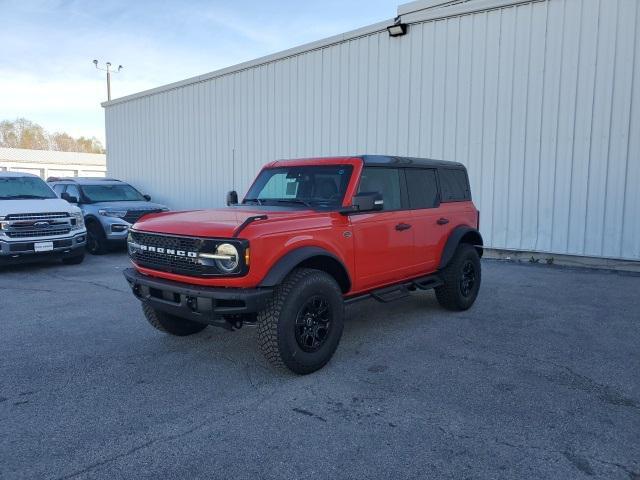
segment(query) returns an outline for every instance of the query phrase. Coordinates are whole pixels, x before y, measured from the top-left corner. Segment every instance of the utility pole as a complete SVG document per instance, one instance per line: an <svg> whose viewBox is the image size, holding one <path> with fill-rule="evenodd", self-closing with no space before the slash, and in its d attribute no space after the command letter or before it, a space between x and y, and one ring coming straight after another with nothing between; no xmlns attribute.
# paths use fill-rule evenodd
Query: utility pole
<svg viewBox="0 0 640 480"><path fill-rule="evenodd" d="M111 99L111 73L119 73L123 66L121 65L118 66L117 70L111 70L111 63L106 61L106 65L105 63L106 68L100 68L98 65L98 60L94 58L93 62L97 70L104 71L106 72L107 84L107 100L110 101Z"/></svg>

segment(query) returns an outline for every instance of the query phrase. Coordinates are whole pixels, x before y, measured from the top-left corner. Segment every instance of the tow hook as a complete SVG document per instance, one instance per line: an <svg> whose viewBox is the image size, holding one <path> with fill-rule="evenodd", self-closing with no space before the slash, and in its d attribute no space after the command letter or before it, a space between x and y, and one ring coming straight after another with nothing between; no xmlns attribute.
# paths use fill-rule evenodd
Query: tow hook
<svg viewBox="0 0 640 480"><path fill-rule="evenodd" d="M186 296L186 304L187 306L192 312L196 313L197 311L197 307L198 301L197 303L197 298L192 296Z"/></svg>

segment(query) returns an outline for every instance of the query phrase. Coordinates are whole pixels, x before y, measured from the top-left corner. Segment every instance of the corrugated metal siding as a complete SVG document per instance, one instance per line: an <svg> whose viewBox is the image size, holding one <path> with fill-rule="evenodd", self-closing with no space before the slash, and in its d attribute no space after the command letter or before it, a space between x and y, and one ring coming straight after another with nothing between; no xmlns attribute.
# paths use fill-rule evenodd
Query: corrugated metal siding
<svg viewBox="0 0 640 480"><path fill-rule="evenodd" d="M373 153L407 155L462 161L468 166L474 198L482 213L482 234L490 247L640 260L640 36L638 32L640 4L637 0L549 0L527 3L414 24L406 37L391 38L383 31L178 88L109 105L106 110L109 173L132 181L175 208L220 207L229 188L245 191L262 163L279 158Z"/></svg>

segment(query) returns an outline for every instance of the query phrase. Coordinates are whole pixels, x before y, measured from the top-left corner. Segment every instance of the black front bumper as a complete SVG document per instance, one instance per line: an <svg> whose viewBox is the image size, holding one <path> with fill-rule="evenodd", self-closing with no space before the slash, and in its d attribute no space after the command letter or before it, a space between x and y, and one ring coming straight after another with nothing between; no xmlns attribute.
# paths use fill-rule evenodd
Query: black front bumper
<svg viewBox="0 0 640 480"><path fill-rule="evenodd" d="M256 313L264 309L272 293L272 289L266 288L254 289L207 287L193 285L156 278L142 274L130 267L122 272L129 283L135 296L140 300L146 302L155 309L183 318L212 325L221 325L222 316L238 315Z"/></svg>

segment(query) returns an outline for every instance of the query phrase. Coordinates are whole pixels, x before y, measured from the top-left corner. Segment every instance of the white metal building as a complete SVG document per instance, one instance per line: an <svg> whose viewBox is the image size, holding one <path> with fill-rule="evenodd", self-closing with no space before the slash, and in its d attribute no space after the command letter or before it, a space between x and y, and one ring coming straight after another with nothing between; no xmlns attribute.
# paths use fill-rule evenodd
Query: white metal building
<svg viewBox="0 0 640 480"><path fill-rule="evenodd" d="M406 155L460 161L468 166L475 201L481 211L481 230L487 244L494 248L640 260L640 0L459 0L453 1L421 0L398 7L402 22L409 24L407 35L391 38L386 29L391 20L225 69L105 103L109 174L135 182L159 200L177 208L217 207L223 204L225 191L235 187L242 194L261 165L272 159L369 153Z"/></svg>
<svg viewBox="0 0 640 480"><path fill-rule="evenodd" d="M24 149L8 148L0 148L0 171L8 171L32 173L45 179L51 176L88 177L104 177L106 173L106 156L102 154L97 154Z"/></svg>

